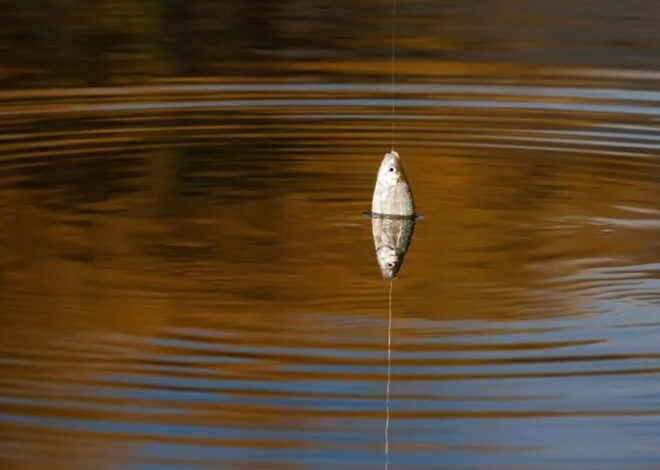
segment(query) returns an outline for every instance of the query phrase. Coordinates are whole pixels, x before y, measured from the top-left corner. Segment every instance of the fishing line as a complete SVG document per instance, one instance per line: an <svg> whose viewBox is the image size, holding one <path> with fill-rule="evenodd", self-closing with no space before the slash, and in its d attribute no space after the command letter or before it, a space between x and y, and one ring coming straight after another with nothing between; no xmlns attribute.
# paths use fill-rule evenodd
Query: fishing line
<svg viewBox="0 0 660 470"><path fill-rule="evenodd" d="M395 101L396 97L395 82L395 53L396 31L396 0L392 0L392 9L391 32L391 83L392 81L391 92L392 123L391 125L392 151L394 151L395 133L395 120L396 112Z"/></svg>
<svg viewBox="0 0 660 470"><path fill-rule="evenodd" d="M386 407L385 440L385 470L388 470L389 458L389 433L390 411L390 396L391 374L391 338L392 316L392 297L393 281L390 281L389 292L389 304L388 327L388 337L387 360L387 376L386 399Z"/></svg>
<svg viewBox="0 0 660 470"><path fill-rule="evenodd" d="M390 413L391 366L391 340L392 336L391 332L392 324L392 299L393 281L390 279L389 292L389 299L387 337L387 374L386 397L386 418L384 436L385 470L388 470L389 464L389 435ZM391 40L391 112L392 116L391 129L391 141L392 151L394 151L395 138L396 98L395 65L396 20L396 0L392 0Z"/></svg>

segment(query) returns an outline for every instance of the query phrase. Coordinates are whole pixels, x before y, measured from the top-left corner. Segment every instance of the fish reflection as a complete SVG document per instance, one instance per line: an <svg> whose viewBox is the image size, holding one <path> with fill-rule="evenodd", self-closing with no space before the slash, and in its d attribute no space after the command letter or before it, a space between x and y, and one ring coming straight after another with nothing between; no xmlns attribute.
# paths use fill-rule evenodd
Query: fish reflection
<svg viewBox="0 0 660 470"><path fill-rule="evenodd" d="M384 279L388 280L392 280L396 278L409 248L413 235L415 224L415 217L379 215L373 213L372 218L372 230L377 260L381 270Z"/></svg>

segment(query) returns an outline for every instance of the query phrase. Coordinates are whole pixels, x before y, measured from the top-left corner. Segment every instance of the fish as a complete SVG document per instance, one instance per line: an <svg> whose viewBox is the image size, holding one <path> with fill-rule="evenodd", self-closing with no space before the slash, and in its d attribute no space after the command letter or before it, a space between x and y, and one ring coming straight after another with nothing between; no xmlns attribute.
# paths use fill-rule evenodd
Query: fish
<svg viewBox="0 0 660 470"><path fill-rule="evenodd" d="M384 155L379 168L372 200L372 207L371 214L376 215L415 216L415 207L412 192L404 171L402 163L398 153L393 150Z"/></svg>
<svg viewBox="0 0 660 470"><path fill-rule="evenodd" d="M397 277L409 248L413 237L416 220L414 216L404 216L372 215L372 231L377 261L379 265L382 275L385 280L393 280Z"/></svg>
<svg viewBox="0 0 660 470"><path fill-rule="evenodd" d="M384 155L379 168L372 200L371 216L372 220L372 231L377 261L384 279L389 280L395 279L399 273L413 236L416 216L413 196L398 153L393 150Z"/></svg>

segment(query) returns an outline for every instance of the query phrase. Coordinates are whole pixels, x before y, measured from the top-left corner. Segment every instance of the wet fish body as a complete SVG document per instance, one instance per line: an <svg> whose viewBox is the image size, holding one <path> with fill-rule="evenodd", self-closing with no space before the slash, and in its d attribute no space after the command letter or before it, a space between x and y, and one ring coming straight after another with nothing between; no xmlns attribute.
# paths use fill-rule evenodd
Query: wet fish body
<svg viewBox="0 0 660 470"><path fill-rule="evenodd" d="M372 200L372 230L377 260L383 276L387 280L395 279L400 269L412 239L415 223L415 212L413 196L405 174L401 160L397 152L393 150L384 156L378 171L377 179Z"/></svg>
<svg viewBox="0 0 660 470"><path fill-rule="evenodd" d="M407 180L400 157L396 151L391 151L384 156L379 169L372 200L372 214L403 216L415 216L415 211L414 202L411 189Z"/></svg>

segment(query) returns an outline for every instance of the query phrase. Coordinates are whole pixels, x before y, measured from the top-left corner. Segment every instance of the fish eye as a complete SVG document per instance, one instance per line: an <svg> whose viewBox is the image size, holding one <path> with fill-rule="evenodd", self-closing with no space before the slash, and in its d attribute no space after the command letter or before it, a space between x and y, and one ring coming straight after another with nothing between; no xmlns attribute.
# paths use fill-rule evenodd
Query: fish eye
<svg viewBox="0 0 660 470"><path fill-rule="evenodd" d="M389 167L389 171L392 172L394 171L394 167Z"/></svg>
<svg viewBox="0 0 660 470"><path fill-rule="evenodd" d="M389 262L388 261L387 266L388 268L392 268L393 267L393 263Z"/></svg>

